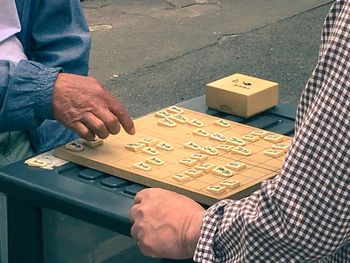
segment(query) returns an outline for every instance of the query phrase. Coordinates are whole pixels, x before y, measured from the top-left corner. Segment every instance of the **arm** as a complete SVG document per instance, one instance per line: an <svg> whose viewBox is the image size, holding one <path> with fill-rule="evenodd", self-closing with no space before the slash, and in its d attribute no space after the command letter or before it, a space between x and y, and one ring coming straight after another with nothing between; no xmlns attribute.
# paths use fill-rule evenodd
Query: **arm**
<svg viewBox="0 0 350 263"><path fill-rule="evenodd" d="M38 152L46 150L75 138L75 134L66 129L60 124L53 120L51 103L53 90L56 84L58 73L62 70L72 73L86 75L88 67L88 58L90 46L90 36L79 5L79 1L33 1L18 3L18 11L21 22L22 30L18 35L24 45L25 52L29 59L28 61L24 55L22 61L17 65L11 62L13 56L18 57L14 51L17 47L14 41L8 41L1 46L2 57L9 60L0 61L0 131L17 130L29 130L32 144ZM12 51L8 51L9 47Z"/></svg>
<svg viewBox="0 0 350 263"><path fill-rule="evenodd" d="M7 16L4 17L4 25L8 25L7 31L3 30L8 33L3 35L0 44L0 132L14 130L24 130L39 126L44 119L50 117L51 107L49 98L51 94L59 68L47 67L40 63L28 61L22 45L18 40L15 34L21 30L20 22L17 16L17 11L22 19L22 25L27 27L26 18L28 16L30 1L27 7L21 5L18 11L15 4L9 2L5 7L5 11L9 12L8 16L13 20L7 22ZM26 32L31 30L21 31L19 36Z"/></svg>
<svg viewBox="0 0 350 263"><path fill-rule="evenodd" d="M50 101L52 110L50 118L54 118L71 130L65 129L62 125L54 121L45 120L41 126L31 131L31 139L39 152L74 139L73 131L85 139L93 139L96 135L104 139L110 134L117 134L120 129L119 124L120 122L126 131L133 134L133 124L126 110L120 101L112 96L96 79L79 76L87 74L90 43L90 35L78 0L64 0L62 1L37 1L32 16L36 18L33 22L31 37L31 47L28 57L45 65L50 68L61 67L64 73L59 73L51 90L51 95L45 99Z"/></svg>
<svg viewBox="0 0 350 263"><path fill-rule="evenodd" d="M47 98L51 96L52 88L55 82L59 68L48 68L39 63L37 63L30 61L22 60L16 65L10 61L2 60L0 62L0 132L14 130L25 130L39 126L44 119L51 117L51 103Z"/></svg>
<svg viewBox="0 0 350 263"><path fill-rule="evenodd" d="M26 130L37 127L42 123L44 119L52 119L52 114L56 114L55 118L87 139L93 139L95 134L104 139L110 133L115 134L119 132L119 122L122 124L125 130L132 134L134 133L133 124L126 110L120 101L115 98L107 91L95 80L91 78L70 74L62 74L63 78L58 77L59 68L48 68L39 63L31 61L22 60L16 65L12 62L11 61L0 61L0 132L14 130ZM55 126L55 133L51 132L53 126L49 129L41 125L38 131L31 131L32 138L36 142L37 150L42 150L49 149L53 143L64 142L70 138L70 132L64 134L61 132L69 132L61 126L58 127L53 121L49 123ZM52 95L57 106L53 106L51 100ZM81 91L88 86L88 92ZM83 129L85 125L91 129ZM94 113L94 117L89 113ZM106 128L101 128L104 124Z"/></svg>
<svg viewBox="0 0 350 263"><path fill-rule="evenodd" d="M31 44L31 48L28 53L30 58L44 64L49 67L62 67L64 72L82 75L87 75L90 46L90 34L81 10L79 1L73 0L66 0L62 1L37 1L31 16L35 18L32 25ZM56 121L50 120L45 120L40 127L30 130L31 140L38 152L43 151L72 140L76 138L75 134ZM53 129L56 133L52 133Z"/></svg>

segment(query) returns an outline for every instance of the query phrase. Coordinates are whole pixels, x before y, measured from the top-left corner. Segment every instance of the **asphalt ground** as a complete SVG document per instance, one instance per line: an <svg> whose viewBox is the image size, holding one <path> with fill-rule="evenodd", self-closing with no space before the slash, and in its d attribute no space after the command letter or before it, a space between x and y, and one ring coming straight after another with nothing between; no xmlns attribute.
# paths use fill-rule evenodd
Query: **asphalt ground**
<svg viewBox="0 0 350 263"><path fill-rule="evenodd" d="M207 1L158 1L122 0L120 1L88 1L83 3L86 16L92 31L93 42L90 61L90 75L95 76L110 90L124 102L133 117L144 115L150 112L203 94L205 85L210 82L234 73L241 73L273 81L280 83L280 102L296 105L301 92L316 62L323 20L329 9L331 1L293 1L293 5L288 1L243 1L231 0L219 2ZM110 25L110 30L102 27Z"/></svg>

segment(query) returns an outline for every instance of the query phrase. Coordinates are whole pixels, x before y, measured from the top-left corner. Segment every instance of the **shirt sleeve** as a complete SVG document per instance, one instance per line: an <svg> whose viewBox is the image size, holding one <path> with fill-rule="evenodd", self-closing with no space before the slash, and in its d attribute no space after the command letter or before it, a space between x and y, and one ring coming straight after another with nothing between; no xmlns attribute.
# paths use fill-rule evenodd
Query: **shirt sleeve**
<svg viewBox="0 0 350 263"><path fill-rule="evenodd" d="M306 87L298 109L298 124L294 138L281 171L275 179L264 182L260 190L241 200L223 200L208 209L203 220L200 237L193 260L200 262L299 262L323 260L330 258L345 262L350 261L350 148L350 65L348 61L350 54L350 25L350 3L338 0L333 9L339 12L336 16L332 12L332 28L325 28L328 37L323 44L317 65Z"/></svg>
<svg viewBox="0 0 350 263"><path fill-rule="evenodd" d="M43 64L48 67L61 67L64 72L82 75L87 75L88 71L88 64L91 41L90 33L80 5L80 0L62 0L58 1L45 0L41 1L37 1L34 10L31 14L32 28L30 37L31 41L31 47L28 56L29 59Z"/></svg>
<svg viewBox="0 0 350 263"><path fill-rule="evenodd" d="M45 119L51 119L51 94L57 75L60 70L58 67L52 68L32 61L22 60L16 65L12 62L4 60L0 60L0 132L15 130L25 130L39 126L43 121Z"/></svg>
<svg viewBox="0 0 350 263"><path fill-rule="evenodd" d="M31 47L28 53L29 59L39 62L49 68L61 68L63 72L81 75L87 75L88 71L88 66L90 46L91 42L90 33L81 8L79 0L62 0L58 1L44 0L42 1L36 1L32 15L32 28L30 38ZM32 143L37 152L42 152L77 138L77 135L72 132L56 121L50 120L45 120L39 127L30 130L30 135ZM50 95L46 100L52 100Z"/></svg>

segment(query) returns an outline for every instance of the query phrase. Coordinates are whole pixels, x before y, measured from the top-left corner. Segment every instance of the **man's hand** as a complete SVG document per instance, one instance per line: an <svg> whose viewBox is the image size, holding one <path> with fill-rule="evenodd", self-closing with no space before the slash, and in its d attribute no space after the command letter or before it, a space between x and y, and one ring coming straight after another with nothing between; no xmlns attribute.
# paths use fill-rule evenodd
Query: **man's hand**
<svg viewBox="0 0 350 263"><path fill-rule="evenodd" d="M173 192L157 188L151 188L140 191L135 197L133 207L129 210L129 215L133 225L131 229L131 236L138 241L138 245L141 252L146 256L177 259L192 258L199 238L201 225L205 211L202 207L191 199Z"/></svg>
<svg viewBox="0 0 350 263"><path fill-rule="evenodd" d="M93 140L97 136L102 139L106 138L110 134L116 134L120 132L120 123L128 134L134 134L135 130L133 122L123 104L109 92L94 78L71 74L59 73L53 90L52 103L53 117L68 128L76 132L81 137L87 140Z"/></svg>

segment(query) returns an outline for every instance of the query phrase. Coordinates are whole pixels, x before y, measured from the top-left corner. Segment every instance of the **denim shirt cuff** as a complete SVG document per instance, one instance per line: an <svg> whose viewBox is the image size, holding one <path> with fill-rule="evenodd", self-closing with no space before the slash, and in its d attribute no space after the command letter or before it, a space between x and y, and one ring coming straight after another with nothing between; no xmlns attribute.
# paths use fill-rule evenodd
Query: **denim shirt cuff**
<svg viewBox="0 0 350 263"><path fill-rule="evenodd" d="M56 68L42 68L40 72L39 73L37 81L38 85L40 85L40 90L39 88L35 98L36 99L35 108L36 115L40 118L45 119L52 119L52 94L58 74L62 69L58 67L54 67Z"/></svg>

